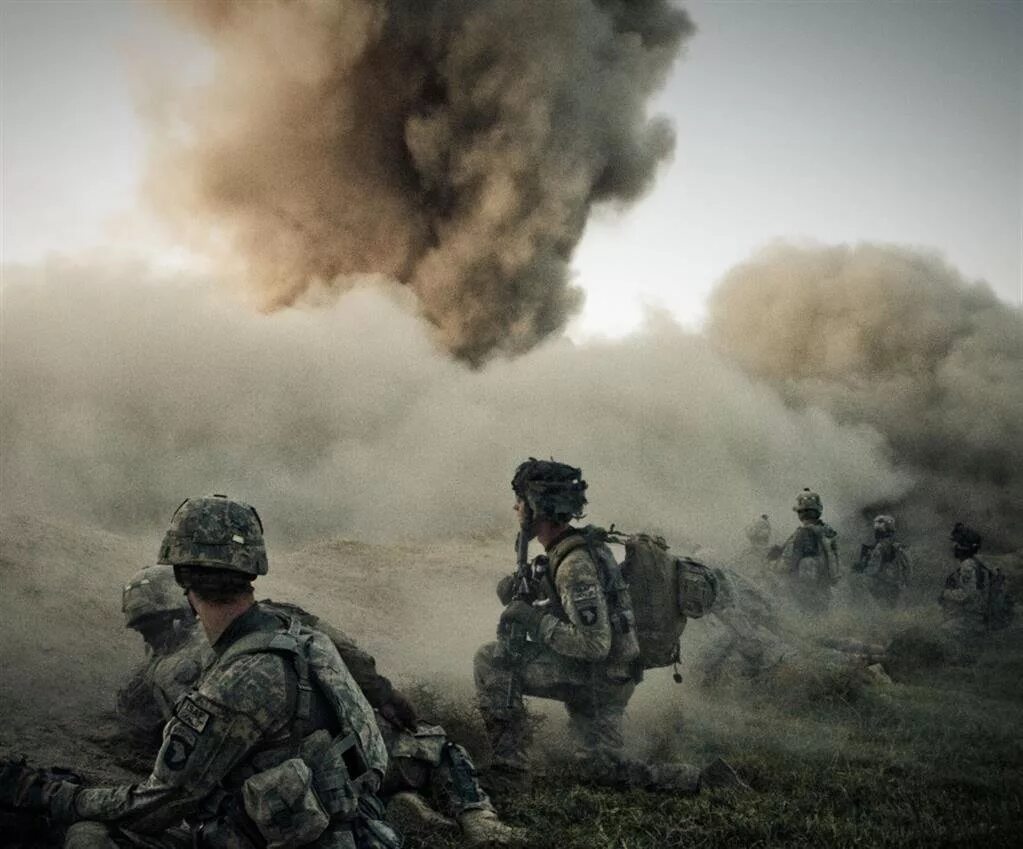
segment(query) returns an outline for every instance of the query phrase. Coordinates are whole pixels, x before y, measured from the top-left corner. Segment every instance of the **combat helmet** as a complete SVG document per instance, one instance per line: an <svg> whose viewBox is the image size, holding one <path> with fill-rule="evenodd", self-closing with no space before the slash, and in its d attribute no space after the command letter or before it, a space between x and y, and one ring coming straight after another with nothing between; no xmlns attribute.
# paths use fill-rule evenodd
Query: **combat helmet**
<svg viewBox="0 0 1023 849"><path fill-rule="evenodd" d="M134 575L128 583L124 585L122 596L122 609L125 619L125 627L136 628L145 620L160 616L166 616L171 619L180 618L190 618L192 614L186 598L176 582L172 567L168 565L157 565L144 568Z"/></svg>
<svg viewBox="0 0 1023 849"><path fill-rule="evenodd" d="M581 469L552 460L544 461L531 458L518 466L513 476L512 487L516 495L528 505L534 516L541 517L564 523L583 516L583 509L587 502L585 495L587 484L583 479Z"/></svg>
<svg viewBox="0 0 1023 849"><path fill-rule="evenodd" d="M981 535L973 529L960 522L954 525L950 535L950 539L953 543L954 554L958 555L971 556L979 551L982 541Z"/></svg>
<svg viewBox="0 0 1023 849"><path fill-rule="evenodd" d="M175 512L160 548L158 563L198 570L213 570L235 574L235 579L244 577L248 580L267 573L268 566L260 517L253 506L218 495L190 498L182 502Z"/></svg>
<svg viewBox="0 0 1023 849"><path fill-rule="evenodd" d="M792 509L796 512L815 510L819 517L823 511L823 507L820 495L805 487L796 497L796 504Z"/></svg>
<svg viewBox="0 0 1023 849"><path fill-rule="evenodd" d="M889 537L894 535L895 527L895 518L886 514L876 515L873 521L873 527L876 535Z"/></svg>

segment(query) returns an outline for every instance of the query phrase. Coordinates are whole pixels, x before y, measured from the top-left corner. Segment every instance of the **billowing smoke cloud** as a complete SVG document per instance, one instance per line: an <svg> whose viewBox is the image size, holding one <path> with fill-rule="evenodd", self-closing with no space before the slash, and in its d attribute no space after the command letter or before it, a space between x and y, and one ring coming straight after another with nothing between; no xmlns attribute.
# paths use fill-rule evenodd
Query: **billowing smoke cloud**
<svg viewBox="0 0 1023 849"><path fill-rule="evenodd" d="M937 257L905 249L865 244L854 247L771 247L728 274L710 302L709 334L717 346L755 378L769 380L796 408L821 408L845 424L868 424L884 435L896 463L919 479L919 484L902 507L910 523L945 532L959 518L975 524L997 546L1023 547L1023 367L1023 314L1001 302L985 285L971 285Z"/></svg>
<svg viewBox="0 0 1023 849"><path fill-rule="evenodd" d="M360 274L382 274L409 285L446 348L467 361L479 362L495 349L521 353L563 326L581 301L580 291L569 283L568 262L594 203L632 201L649 185L657 164L673 150L673 133L663 120L646 118L645 103L662 82L692 26L685 13L666 0L341 0L331 3L310 1L176 0L168 5L212 40L218 61L212 82L198 93L191 90L153 136L157 147L150 183L159 205L207 250L218 251L235 277L252 287L266 310L292 304L312 287L349 288Z"/></svg>
<svg viewBox="0 0 1023 849"><path fill-rule="evenodd" d="M564 459L582 467L590 484L590 521L661 531L678 543L691 539L725 552L745 543L741 528L761 511L790 521L792 493L811 483L827 494L829 516L840 522L876 499L898 499L912 481L889 465L882 441L869 427L837 425L825 412L789 410L774 390L758 384L715 354L703 340L656 316L643 333L622 341L576 346L560 338L518 358L471 371L436 349L405 288L358 287L327 309L293 309L263 317L218 298L212 286L156 283L138 268L118 271L52 266L45 270L7 269L4 293L0 446L4 510L71 514L108 527L159 532L182 497L219 491L252 501L264 516L272 544L331 534L387 542L491 530L507 534L514 521L510 480L515 464L529 455Z"/></svg>

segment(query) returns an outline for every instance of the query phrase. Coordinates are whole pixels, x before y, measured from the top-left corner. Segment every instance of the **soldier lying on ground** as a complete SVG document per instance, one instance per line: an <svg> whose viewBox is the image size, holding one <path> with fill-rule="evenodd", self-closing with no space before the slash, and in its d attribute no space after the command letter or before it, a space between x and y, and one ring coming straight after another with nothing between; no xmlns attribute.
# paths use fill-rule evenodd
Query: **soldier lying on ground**
<svg viewBox="0 0 1023 849"><path fill-rule="evenodd" d="M527 566L524 542L535 536L547 553L524 574L504 578L498 586L498 596L505 606L499 629L502 640L482 646L475 656L475 676L480 708L492 744L493 758L488 780L498 789L522 789L530 783L527 753L533 730L522 697L535 696L565 703L579 771L590 781L612 785L630 785L695 794L701 785L743 785L732 769L720 759L703 771L685 764L649 764L623 756L623 714L642 672L634 662L640 652L634 635L611 623L625 623L620 610L612 612L602 577L606 569L597 558L614 558L608 546L595 543L570 521L582 515L587 485L578 469L565 464L531 459L517 467L512 484L520 530L520 570ZM513 629L521 629L528 641L513 639Z"/></svg>
<svg viewBox="0 0 1023 849"><path fill-rule="evenodd" d="M813 643L808 642L785 624L776 602L754 582L730 569L714 569L718 584L718 595L710 614L719 627L698 661L702 685L711 687L730 675L737 678L757 679L786 664L798 663L820 666L870 665L884 661L885 651L883 647L847 638L819 638Z"/></svg>
<svg viewBox="0 0 1023 849"><path fill-rule="evenodd" d="M388 801L388 817L408 829L425 828L460 829L470 845L505 844L522 840L522 833L502 823L477 779L475 768L466 750L448 739L443 728L419 721L412 705L376 668L375 660L344 633L295 605L261 600L262 610L291 618L329 637L374 711L391 760L379 794ZM141 632L147 644L147 661L118 696L118 712L132 729L141 729L150 739L154 721L158 728L171 716L174 704L199 681L200 673L214 658L205 640L195 639L198 629L175 582L171 566L155 566L141 570L124 589L123 604L127 626ZM420 793L427 793L453 820L430 808Z"/></svg>
<svg viewBox="0 0 1023 849"><path fill-rule="evenodd" d="M172 565L177 583L185 590L216 657L197 687L178 700L163 733L161 747L149 778L130 786L92 787L9 763L0 771L0 806L41 811L58 823L69 824L64 845L73 849L111 849L121 846L173 849L204 847L316 846L322 849L397 849L400 841L383 820L383 807L375 795L387 768L387 752L371 708L327 636L255 604L251 581L268 571L261 520L251 506L219 496L188 499L177 508L161 547L159 562Z"/></svg>

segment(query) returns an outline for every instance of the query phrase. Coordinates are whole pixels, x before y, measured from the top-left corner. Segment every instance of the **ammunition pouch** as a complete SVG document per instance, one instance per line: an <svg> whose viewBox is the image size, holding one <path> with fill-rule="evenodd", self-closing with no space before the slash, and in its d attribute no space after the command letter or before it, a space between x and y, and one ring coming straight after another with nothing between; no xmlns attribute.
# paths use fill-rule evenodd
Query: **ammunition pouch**
<svg viewBox="0 0 1023 849"><path fill-rule="evenodd" d="M266 842L266 849L289 849L313 842L321 835L330 823L330 817L319 800L313 786L313 774L308 765L300 758L291 758L273 768L253 775L242 785L242 798L245 812Z"/></svg>

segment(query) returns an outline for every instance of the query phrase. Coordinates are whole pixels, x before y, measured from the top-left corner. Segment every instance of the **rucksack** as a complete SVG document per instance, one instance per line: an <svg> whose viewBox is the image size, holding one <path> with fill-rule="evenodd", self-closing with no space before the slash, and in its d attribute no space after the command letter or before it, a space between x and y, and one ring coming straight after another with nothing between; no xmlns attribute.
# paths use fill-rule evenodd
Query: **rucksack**
<svg viewBox="0 0 1023 849"><path fill-rule="evenodd" d="M616 530L612 524L610 529L591 528L586 530L601 542L620 544L625 547L625 558L619 569L628 586L639 649L638 661L645 670L675 665L679 661L681 635L689 618L699 618L709 612L718 594L717 578L706 565L689 557L675 557L669 551L669 546L662 537L643 533L627 534ZM609 605L614 608L615 598L609 595Z"/></svg>

